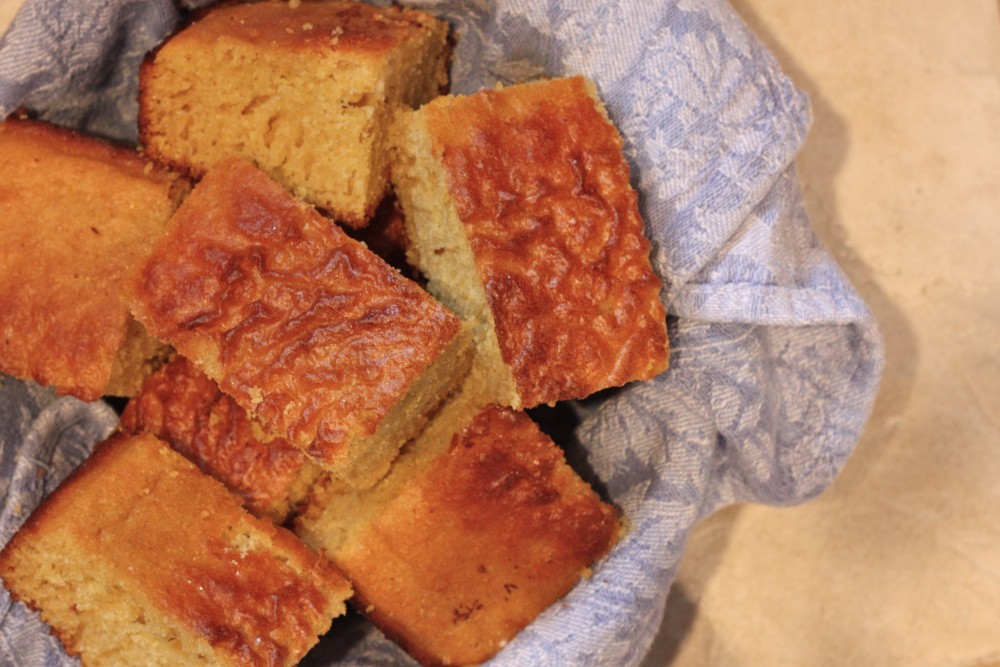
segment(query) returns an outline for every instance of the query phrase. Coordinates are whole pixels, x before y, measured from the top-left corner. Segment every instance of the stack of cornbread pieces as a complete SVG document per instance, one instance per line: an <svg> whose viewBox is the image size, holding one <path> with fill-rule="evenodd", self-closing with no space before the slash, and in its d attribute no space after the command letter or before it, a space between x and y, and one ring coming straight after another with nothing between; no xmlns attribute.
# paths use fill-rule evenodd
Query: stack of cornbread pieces
<svg viewBox="0 0 1000 667"><path fill-rule="evenodd" d="M476 664L488 659L579 581L622 535L623 518L567 465L563 452L523 411L657 376L668 367L665 316L621 142L590 82L582 77L535 81L462 96L446 96L452 39L447 23L421 11L343 1L287 2L228 3L200 12L145 59L140 73L139 152L18 115L0 125L0 224L7 243L0 261L0 370L88 400L127 396L118 430L38 508L0 554L0 577L13 596L38 610L68 651L88 665L296 664L350 603L422 664Z"/></svg>

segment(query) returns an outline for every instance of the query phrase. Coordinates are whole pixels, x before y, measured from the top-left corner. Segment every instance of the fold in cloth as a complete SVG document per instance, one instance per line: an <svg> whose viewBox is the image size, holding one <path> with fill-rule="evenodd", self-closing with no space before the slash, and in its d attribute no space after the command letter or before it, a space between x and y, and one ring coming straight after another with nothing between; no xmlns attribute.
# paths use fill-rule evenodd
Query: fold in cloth
<svg viewBox="0 0 1000 667"><path fill-rule="evenodd" d="M810 124L808 103L727 4L719 0L616 1L590 0L567 6L557 0L477 1L430 0L409 3L451 20L459 39L453 63L452 90L459 93L538 77L583 74L592 78L621 132L653 246L653 265L663 279L672 349L671 369L658 378L567 406L577 425L569 454L626 514L631 530L592 575L513 640L491 665L634 665L643 659L661 623L666 595L693 524L709 512L733 502L797 503L817 495L835 477L858 439L873 403L885 357L876 322L810 228L792 163ZM174 28L179 17L172 2L144 0L28 0L0 44L0 116L24 106L55 122L120 140L135 141L137 70L142 56ZM115 416L103 403L85 404L6 378L0 386L3 508L0 535L6 541L48 489L58 482L114 424ZM408 657L361 620L341 622L307 659L307 664L409 665ZM3 594L0 661L10 665L71 664L37 619Z"/></svg>

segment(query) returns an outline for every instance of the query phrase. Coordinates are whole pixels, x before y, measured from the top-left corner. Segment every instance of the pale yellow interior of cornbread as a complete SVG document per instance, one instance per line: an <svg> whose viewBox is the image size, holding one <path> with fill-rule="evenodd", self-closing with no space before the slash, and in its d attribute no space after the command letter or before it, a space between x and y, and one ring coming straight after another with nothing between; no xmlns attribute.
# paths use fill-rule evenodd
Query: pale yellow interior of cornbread
<svg viewBox="0 0 1000 667"><path fill-rule="evenodd" d="M484 392L484 402L491 402L520 409L522 405L511 372L502 358L493 318L470 244L449 192L447 176L435 151L421 112L404 112L398 114L392 130L393 156L393 184L404 211L409 241L408 259L428 278L428 290L473 326L476 353L470 374L475 387Z"/></svg>
<svg viewBox="0 0 1000 667"><path fill-rule="evenodd" d="M386 130L393 107L414 104L433 95L438 85L439 44L428 40L408 40L382 57L311 51L299 52L255 47L224 37L213 45L166 46L157 57L156 76L147 84L152 94L147 97L152 134L147 143L168 159L203 172L222 158L236 154L251 159L292 192L341 219L359 224L372 212L387 188Z"/></svg>
<svg viewBox="0 0 1000 667"><path fill-rule="evenodd" d="M281 503L273 506L267 517L280 526L307 496L309 491L322 475L322 469L310 461L306 461L301 467L297 475L288 489L286 496Z"/></svg>
<svg viewBox="0 0 1000 667"><path fill-rule="evenodd" d="M185 632L179 632L168 617L143 601L140 593L124 590L118 576L77 546L69 535L60 531L43 534L20 549L12 563L17 572L17 582L7 582L18 589L33 591L33 605L41 609L41 618L55 628L60 639L82 657L84 664L103 665L141 665L151 667L173 667L177 665L220 665L229 664L218 659L207 640Z"/></svg>
<svg viewBox="0 0 1000 667"><path fill-rule="evenodd" d="M111 396L131 397L138 393L144 380L165 362L171 353L170 346L148 334L143 326L130 316L124 342L118 350L105 393Z"/></svg>
<svg viewBox="0 0 1000 667"><path fill-rule="evenodd" d="M362 489L370 487L386 475L401 446L419 433L435 410L467 375L471 361L470 334L464 326L426 371L417 378L379 424L374 434L366 438L355 441L350 445L345 463L336 467L333 472L343 481L354 487Z"/></svg>

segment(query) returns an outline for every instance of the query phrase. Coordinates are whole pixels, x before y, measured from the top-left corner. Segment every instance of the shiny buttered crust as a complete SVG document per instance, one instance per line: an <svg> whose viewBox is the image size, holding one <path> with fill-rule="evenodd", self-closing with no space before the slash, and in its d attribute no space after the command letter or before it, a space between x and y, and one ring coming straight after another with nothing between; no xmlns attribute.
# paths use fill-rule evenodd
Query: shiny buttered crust
<svg viewBox="0 0 1000 667"><path fill-rule="evenodd" d="M665 311L659 299L661 284L649 262L650 244L646 238L618 132L609 121L591 83L580 76L487 90L465 97L441 97L421 109L435 154L444 168L453 205L464 227L493 320L500 349L524 406L582 397L601 389L652 377L667 368L668 352Z"/></svg>
<svg viewBox="0 0 1000 667"><path fill-rule="evenodd" d="M121 429L129 433L148 432L163 440L244 499L247 508L257 516L265 516L280 524L287 518L289 512L305 495L308 486L318 475L318 471L304 453L283 439L267 435L232 398L219 390L218 385L186 358L178 355L145 381L139 393L128 402L121 416Z"/></svg>
<svg viewBox="0 0 1000 667"><path fill-rule="evenodd" d="M491 657L542 611L567 593L617 539L621 526L616 510L603 502L567 465L562 452L525 414L493 406L480 411L466 427L454 435L446 452L394 493L393 497L367 526L357 529L341 548L329 555L353 583L358 608L423 664L476 664Z"/></svg>
<svg viewBox="0 0 1000 667"><path fill-rule="evenodd" d="M0 371L48 385L86 400L98 399L106 390L118 352L125 340L130 317L121 292L129 266L148 251L176 207L188 184L145 161L133 150L38 121L11 118L0 124L0 235L3 239L0 269Z"/></svg>
<svg viewBox="0 0 1000 667"><path fill-rule="evenodd" d="M217 165L194 189L131 281L133 311L138 321L194 362L243 408L256 417L269 432L286 437L325 466L334 468L352 442L371 436L393 406L460 332L460 320L435 300L310 207L297 200L249 163L233 158Z"/></svg>
<svg viewBox="0 0 1000 667"><path fill-rule="evenodd" d="M351 589L337 570L287 531L245 513L238 498L161 441L149 435L117 435L98 445L93 455L43 503L0 555L0 575L15 597L38 609L71 654L81 654L85 664L107 664L107 657L135 651L148 657L138 664L164 664L165 656L182 642L192 655L207 648L223 664L295 664L329 627L333 617L342 613ZM131 607L129 617L117 618L114 611Z"/></svg>

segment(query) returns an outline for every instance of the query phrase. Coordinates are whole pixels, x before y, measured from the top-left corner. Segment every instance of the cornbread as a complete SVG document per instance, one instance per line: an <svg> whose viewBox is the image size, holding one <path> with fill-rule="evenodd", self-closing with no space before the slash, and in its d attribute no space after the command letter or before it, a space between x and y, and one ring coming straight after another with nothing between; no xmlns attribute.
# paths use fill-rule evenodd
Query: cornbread
<svg viewBox="0 0 1000 667"><path fill-rule="evenodd" d="M0 555L0 576L15 598L38 610L71 655L78 655L86 666L139 665L150 667L185 665L294 665L342 613L351 589L336 568L303 545L292 533L243 512L238 498L152 435L127 436L120 434L98 445L93 455L37 509Z"/></svg>
<svg viewBox="0 0 1000 667"><path fill-rule="evenodd" d="M317 488L296 520L295 530L308 544L329 556L353 584L356 607L422 664L477 664L491 657L542 611L567 593L617 539L621 526L616 510L606 504L566 465L562 452L525 414L492 405L470 415L460 403L452 401L394 466L389 476L373 488L358 494L331 480Z"/></svg>
<svg viewBox="0 0 1000 667"><path fill-rule="evenodd" d="M422 290L314 210L283 190L261 171L239 158L222 161L196 186L130 282L134 315L155 335L168 342L197 365L269 432L304 450L321 465L354 485L369 486L384 474L403 443L417 433L429 415L466 373L469 361L467 336L459 319Z"/></svg>
<svg viewBox="0 0 1000 667"><path fill-rule="evenodd" d="M247 509L256 515L266 517L281 525L319 475L319 470L304 453L290 445L286 440L267 435L231 397L221 392L215 382L206 376L184 357L178 355L146 380L140 392L129 401L121 415L121 429L128 433L147 432L163 440L243 499Z"/></svg>
<svg viewBox="0 0 1000 667"><path fill-rule="evenodd" d="M386 129L395 110L424 104L447 87L450 48L448 23L417 10L394 7L378 8L354 1L292 3L281 1L221 5L208 11L166 41L141 67L139 105L140 140L150 155L198 177L221 159L235 154L250 159L288 189L352 227L364 225L387 190Z"/></svg>
<svg viewBox="0 0 1000 667"><path fill-rule="evenodd" d="M128 267L147 252L186 192L187 182L143 160L134 150L38 121L12 117L0 124L0 237L4 238L0 260L0 368L1 372L32 380L89 401L107 394L128 395L135 392L163 351L163 344L148 337L142 327L132 322L121 293Z"/></svg>
<svg viewBox="0 0 1000 667"><path fill-rule="evenodd" d="M478 322L477 370L495 402L519 408L583 397L599 390L655 376L668 366L668 344L664 309L659 299L661 285L649 262L650 245L644 233L619 134L609 120L592 84L581 77L534 82L463 96L440 97L416 111L402 114L394 130L393 182L405 214L411 260L428 279L428 289L463 318Z"/></svg>
<svg viewBox="0 0 1000 667"><path fill-rule="evenodd" d="M130 397L138 393L145 379L171 359L172 351L168 345L148 334L143 326L129 314L124 343L118 348L111 370L111 375L103 393L108 396L121 397Z"/></svg>

